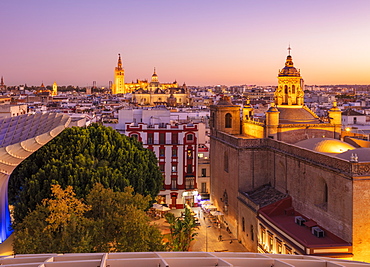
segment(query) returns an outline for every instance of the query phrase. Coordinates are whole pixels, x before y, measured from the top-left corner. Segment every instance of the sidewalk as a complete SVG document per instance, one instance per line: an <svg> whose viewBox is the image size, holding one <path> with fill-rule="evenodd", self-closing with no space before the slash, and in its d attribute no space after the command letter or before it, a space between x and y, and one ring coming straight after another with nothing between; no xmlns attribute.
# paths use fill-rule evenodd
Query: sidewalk
<svg viewBox="0 0 370 267"><path fill-rule="evenodd" d="M192 243L190 247L190 251L218 252L226 251L231 252L247 252L246 248L240 243L238 241L234 236L229 234L225 229L220 229L213 225L212 226L207 217L205 220L201 209L197 207L193 207L192 210L196 213L201 225L197 230L198 235L195 236L195 239ZM162 232L163 233L168 233L169 224L165 222L164 218L151 222L158 225ZM169 211L169 212L173 213L178 218L185 209L178 209ZM220 233L222 236L222 241L219 241Z"/></svg>

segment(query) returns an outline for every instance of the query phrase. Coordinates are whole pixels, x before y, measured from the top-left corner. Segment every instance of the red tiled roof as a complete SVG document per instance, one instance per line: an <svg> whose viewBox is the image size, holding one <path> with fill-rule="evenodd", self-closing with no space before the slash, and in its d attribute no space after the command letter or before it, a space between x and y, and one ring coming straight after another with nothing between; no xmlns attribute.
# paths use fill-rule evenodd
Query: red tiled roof
<svg viewBox="0 0 370 267"><path fill-rule="evenodd" d="M276 227L284 232L304 246L308 248L319 247L332 247L351 246L351 244L342 239L325 229L320 227L325 233L324 237L319 238L312 234L311 227L316 226L320 226L314 221L309 219L303 215L295 211L294 215L290 215L285 212L288 209L292 207L292 200L290 196L286 198L269 205L262 208L258 211L259 217L263 220L260 215L261 215L269 221L265 222L272 224ZM295 223L295 216L301 216L306 219L305 225L301 226Z"/></svg>

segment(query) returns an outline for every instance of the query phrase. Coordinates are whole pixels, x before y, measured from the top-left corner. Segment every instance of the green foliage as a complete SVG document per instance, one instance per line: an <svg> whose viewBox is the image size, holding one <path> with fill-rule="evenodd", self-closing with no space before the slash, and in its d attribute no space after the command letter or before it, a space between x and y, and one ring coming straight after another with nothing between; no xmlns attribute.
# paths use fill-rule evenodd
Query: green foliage
<svg viewBox="0 0 370 267"><path fill-rule="evenodd" d="M174 251L188 251L190 246L191 241L193 241L195 236L198 234L194 231L197 227L194 218L191 214L191 210L186 207L184 217L177 218L171 213L166 213L165 217L167 221L170 225L170 238L169 247Z"/></svg>
<svg viewBox="0 0 370 267"><path fill-rule="evenodd" d="M13 246L14 251L18 254L37 253L75 253L90 252L92 248L91 243L91 239L89 236L89 229L90 221L83 216L86 211L91 208L83 203L75 197L72 187L68 187L63 191L59 185L54 185L52 188L53 199L47 199L43 200L41 205L38 205L36 209L27 215L25 219L22 223L18 223L15 227L15 234Z"/></svg>
<svg viewBox="0 0 370 267"><path fill-rule="evenodd" d="M156 158L153 152L142 147L141 143L133 139L120 134L111 128L95 124L86 128L75 127L66 129L50 142L41 148L19 165L10 177L9 186L9 196L10 202L14 207L14 216L16 224L21 222L29 212L35 209L37 205L41 203L42 199L49 198L51 185L58 184L64 187L72 185L78 198L84 198L96 183L101 183L105 188L110 188L114 191L123 191L125 187L132 186L137 194L150 195L153 199L158 193L161 188L163 179L158 167Z"/></svg>
<svg viewBox="0 0 370 267"><path fill-rule="evenodd" d="M162 251L166 248L162 243L162 235L157 227L149 224L149 220L144 210L151 200L150 196L144 196L134 193L132 187L126 187L123 192L115 192L111 189L106 189L100 184L96 184L87 195L86 204L76 198L71 186L69 186L63 191L59 185L52 186L52 198L43 200L41 205L38 205L36 209L27 215L24 221L16 225L15 230L14 249L15 253L76 253L87 252Z"/></svg>

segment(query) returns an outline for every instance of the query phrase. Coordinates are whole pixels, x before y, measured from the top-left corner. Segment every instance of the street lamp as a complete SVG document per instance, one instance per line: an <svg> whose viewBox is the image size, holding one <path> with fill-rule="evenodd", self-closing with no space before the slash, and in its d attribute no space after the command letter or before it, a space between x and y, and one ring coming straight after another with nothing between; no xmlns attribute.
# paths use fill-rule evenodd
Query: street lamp
<svg viewBox="0 0 370 267"><path fill-rule="evenodd" d="M210 226L206 226L206 252L208 252L208 233L207 235L208 231L207 232L208 229L208 228L212 227Z"/></svg>

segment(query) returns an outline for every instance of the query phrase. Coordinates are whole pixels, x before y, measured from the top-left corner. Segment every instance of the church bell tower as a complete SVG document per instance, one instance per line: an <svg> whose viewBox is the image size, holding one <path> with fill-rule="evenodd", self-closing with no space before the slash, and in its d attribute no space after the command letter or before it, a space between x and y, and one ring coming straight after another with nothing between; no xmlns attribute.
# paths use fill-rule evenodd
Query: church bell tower
<svg viewBox="0 0 370 267"><path fill-rule="evenodd" d="M124 70L122 67L122 62L120 54L118 54L119 58L118 59L118 63L116 68L115 66L114 75L114 82L112 90L112 94L122 94L126 93L124 81Z"/></svg>
<svg viewBox="0 0 370 267"><path fill-rule="evenodd" d="M290 53L291 48L289 46L288 50L289 52L285 63L285 67L279 71L278 78L278 87L275 92L275 103L277 106L282 105L286 105L290 106L292 105L299 106L303 106L304 102L304 87L303 80L300 74L300 71L295 68Z"/></svg>

